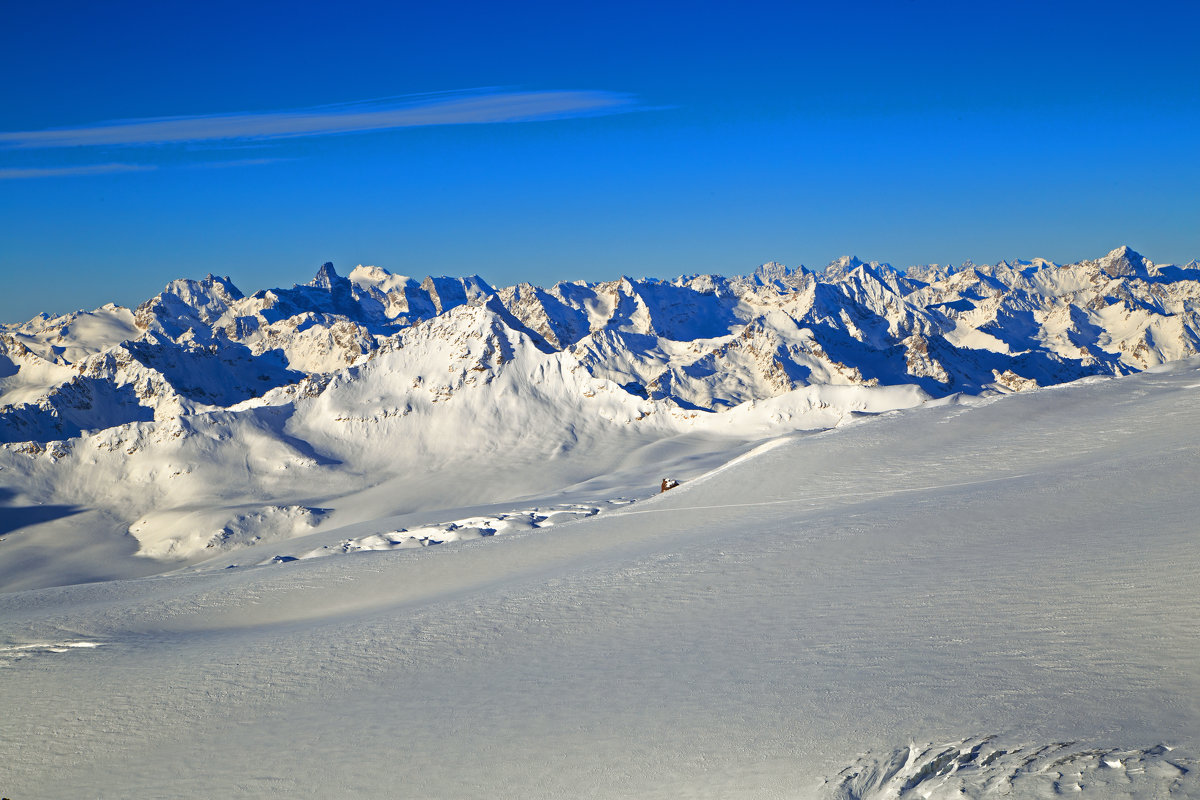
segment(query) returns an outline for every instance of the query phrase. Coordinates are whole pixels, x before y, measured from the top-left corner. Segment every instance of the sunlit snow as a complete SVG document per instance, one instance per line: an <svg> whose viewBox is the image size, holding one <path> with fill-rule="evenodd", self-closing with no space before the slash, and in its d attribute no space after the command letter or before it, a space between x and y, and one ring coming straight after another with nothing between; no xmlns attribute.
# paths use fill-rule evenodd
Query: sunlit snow
<svg viewBox="0 0 1200 800"><path fill-rule="evenodd" d="M0 410L0 737L0 793L7 797L139 796L618 797L1200 797L1200 551L1195 547L1200 413L1196 267L1159 267L1124 249L1093 262L896 271L843 258L819 277L768 265L751 277L491 289L479 278L411 280L360 267L348 282L326 268L311 285L246 296L220 279L175 283L144 307L5 327L3 390L23 399Z"/></svg>

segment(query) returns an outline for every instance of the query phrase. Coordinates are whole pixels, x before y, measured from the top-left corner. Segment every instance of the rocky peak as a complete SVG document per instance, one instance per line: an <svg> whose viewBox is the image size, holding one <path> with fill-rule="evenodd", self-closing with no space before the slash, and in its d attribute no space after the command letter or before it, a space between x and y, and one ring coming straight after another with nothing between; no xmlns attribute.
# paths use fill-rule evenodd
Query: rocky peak
<svg viewBox="0 0 1200 800"><path fill-rule="evenodd" d="M824 271L824 277L828 280L835 280L848 274L855 269L864 265L864 262L856 256L850 255L844 255L835 259L828 264Z"/></svg>
<svg viewBox="0 0 1200 800"><path fill-rule="evenodd" d="M756 269L753 276L760 285L767 285L777 281L784 281L792 272L786 265L771 261L763 264Z"/></svg>
<svg viewBox="0 0 1200 800"><path fill-rule="evenodd" d="M309 282L308 286L327 290L332 292L336 286L347 283L347 279L341 277L337 273L332 262L325 262L318 271L313 280Z"/></svg>
<svg viewBox="0 0 1200 800"><path fill-rule="evenodd" d="M1113 250L1096 262L1103 272L1111 277L1144 277L1148 275L1148 268L1151 264L1143 256L1127 246L1124 245Z"/></svg>

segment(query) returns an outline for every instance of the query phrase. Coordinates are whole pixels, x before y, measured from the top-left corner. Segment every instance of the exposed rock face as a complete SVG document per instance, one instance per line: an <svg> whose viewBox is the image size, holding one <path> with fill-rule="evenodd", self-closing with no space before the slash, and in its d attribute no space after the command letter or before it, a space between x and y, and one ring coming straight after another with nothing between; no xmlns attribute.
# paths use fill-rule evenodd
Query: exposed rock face
<svg viewBox="0 0 1200 800"><path fill-rule="evenodd" d="M327 262L308 284L245 295L225 277L175 281L134 311L113 306L59 317L44 316L0 329L0 441L45 443L140 420L162 420L225 409L304 382L306 387L399 347L434 348L433 340L464 341L467 316L450 314L458 308L479 308L487 317L489 350L441 368L460 377L427 383L449 393L468 379L487 380L513 358L512 335L525 336L540 352L561 354L562 368L607 381L640 399L665 402L690 411L716 411L781 395L803 387L913 385L933 397L954 392L1021 391L1091 375L1129 373L1200 352L1200 267L1156 265L1126 246L1097 259L1061 266L1045 261L914 267L902 273L887 265L843 256L818 274L770 262L746 277L688 276L669 281L621 279L598 283L560 283L545 289L524 283L497 291L477 276L409 278L375 267L358 267L344 278Z"/></svg>

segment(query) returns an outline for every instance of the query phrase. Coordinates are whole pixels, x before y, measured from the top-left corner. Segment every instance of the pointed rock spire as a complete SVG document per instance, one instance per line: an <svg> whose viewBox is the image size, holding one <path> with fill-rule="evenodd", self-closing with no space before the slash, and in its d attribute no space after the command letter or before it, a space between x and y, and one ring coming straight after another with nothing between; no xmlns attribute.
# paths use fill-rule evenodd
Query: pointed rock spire
<svg viewBox="0 0 1200 800"><path fill-rule="evenodd" d="M313 287L332 291L335 285L345 282L347 280L337 274L332 262L325 262L318 271L315 277L308 285Z"/></svg>

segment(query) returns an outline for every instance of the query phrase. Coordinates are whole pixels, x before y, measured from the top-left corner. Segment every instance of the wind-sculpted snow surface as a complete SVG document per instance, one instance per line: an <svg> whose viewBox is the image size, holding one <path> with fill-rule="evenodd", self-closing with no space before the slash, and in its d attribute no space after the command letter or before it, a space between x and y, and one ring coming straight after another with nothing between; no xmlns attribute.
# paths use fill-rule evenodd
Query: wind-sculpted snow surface
<svg viewBox="0 0 1200 800"><path fill-rule="evenodd" d="M882 757L866 756L837 776L831 796L837 800L895 800L903 796L929 800L955 800L1002 796L1040 798L1071 796L1083 798L1200 798L1200 760L1192 753L1164 744L1142 749L1098 748L1071 742L1057 742L1038 746L1006 744L990 736L947 744L903 747Z"/></svg>
<svg viewBox="0 0 1200 800"><path fill-rule="evenodd" d="M908 269L843 257L819 273L768 264L747 277L704 276L494 288L478 277L413 279L362 265L343 277L328 263L309 284L246 295L226 278L178 279L134 311L114 306L4 326L0 334L0 510L21 523L23 556L0 570L0 588L37 585L33 566L63 550L79 553L78 529L92 531L87 540L158 559L189 560L381 516L502 503L541 496L609 473L625 453L683 437L695 455L794 430L820 429L940 397L1018 392L1093 375L1121 375L1190 356L1200 347L1200 266L1157 266L1126 247L1097 260L1062 266L1043 261ZM652 488L669 461L639 479ZM85 559L75 580L112 576L88 573Z"/></svg>

